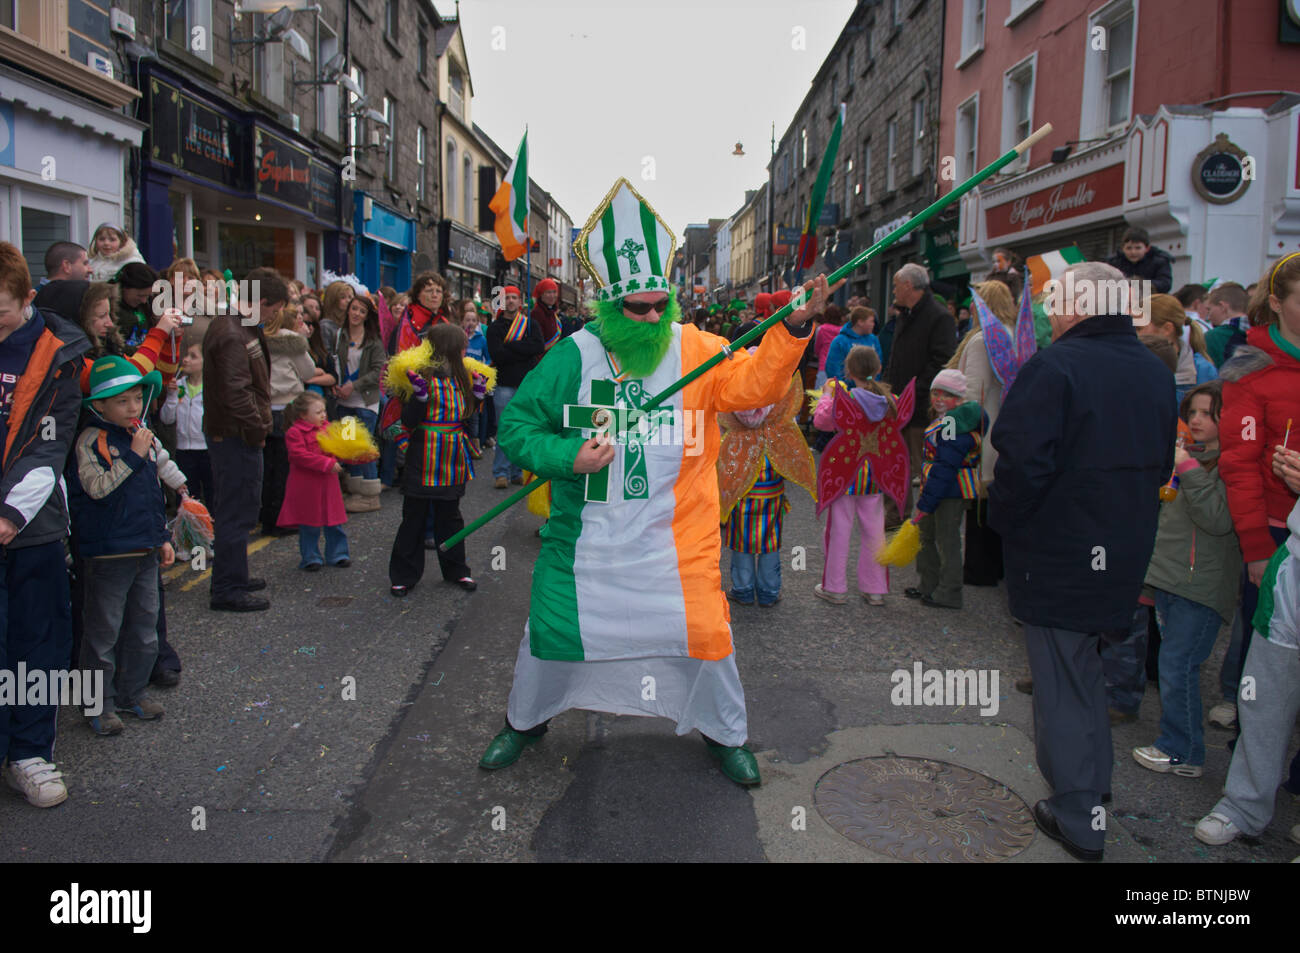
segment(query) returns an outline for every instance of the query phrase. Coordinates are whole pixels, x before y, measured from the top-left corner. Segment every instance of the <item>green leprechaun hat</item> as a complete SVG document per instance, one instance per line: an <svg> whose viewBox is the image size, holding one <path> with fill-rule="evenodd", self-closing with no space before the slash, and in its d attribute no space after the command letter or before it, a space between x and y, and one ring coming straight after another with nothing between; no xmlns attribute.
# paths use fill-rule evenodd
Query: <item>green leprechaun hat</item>
<svg viewBox="0 0 1300 953"><path fill-rule="evenodd" d="M121 356L107 355L97 359L92 367L89 378L89 396L83 399L83 406L91 408L92 402L115 396L135 387L144 386L143 414L163 390L162 376L156 369L143 376L139 369Z"/></svg>
<svg viewBox="0 0 1300 953"><path fill-rule="evenodd" d="M626 295L651 290L671 291L667 275L676 244L675 238L664 222L625 178L620 177L611 190L592 214L573 245L575 255L600 288L595 295L598 301L618 300Z"/></svg>

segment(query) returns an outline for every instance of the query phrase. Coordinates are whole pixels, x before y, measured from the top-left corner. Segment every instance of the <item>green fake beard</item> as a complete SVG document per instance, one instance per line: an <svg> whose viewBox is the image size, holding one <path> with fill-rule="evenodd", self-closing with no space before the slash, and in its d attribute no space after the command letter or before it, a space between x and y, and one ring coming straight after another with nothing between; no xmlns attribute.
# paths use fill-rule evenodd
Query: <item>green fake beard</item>
<svg viewBox="0 0 1300 953"><path fill-rule="evenodd" d="M596 319L588 326L598 337L606 349L613 352L625 372L632 378L644 378L653 373L663 358L672 340L673 326L680 318L680 307L674 296L670 295L666 312L655 322L634 321L623 313L621 301L599 302L595 305Z"/></svg>

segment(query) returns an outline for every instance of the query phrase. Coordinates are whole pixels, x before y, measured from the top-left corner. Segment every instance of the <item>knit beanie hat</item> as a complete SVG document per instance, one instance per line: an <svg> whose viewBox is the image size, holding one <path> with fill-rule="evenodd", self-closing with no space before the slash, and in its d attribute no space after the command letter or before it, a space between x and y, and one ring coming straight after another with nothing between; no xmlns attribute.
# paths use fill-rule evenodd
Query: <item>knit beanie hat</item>
<svg viewBox="0 0 1300 953"><path fill-rule="evenodd" d="M761 292L755 295L754 304L754 309L758 318L765 318L769 316L773 313L772 304L772 297L771 293Z"/></svg>
<svg viewBox="0 0 1300 953"><path fill-rule="evenodd" d="M940 371L931 382L930 391L941 390L960 398L965 398L967 387L966 377L963 373L955 369L950 368Z"/></svg>
<svg viewBox="0 0 1300 953"><path fill-rule="evenodd" d="M790 303L792 295L790 291L786 290L776 292L772 293L771 301L773 308L773 312L781 308Z"/></svg>

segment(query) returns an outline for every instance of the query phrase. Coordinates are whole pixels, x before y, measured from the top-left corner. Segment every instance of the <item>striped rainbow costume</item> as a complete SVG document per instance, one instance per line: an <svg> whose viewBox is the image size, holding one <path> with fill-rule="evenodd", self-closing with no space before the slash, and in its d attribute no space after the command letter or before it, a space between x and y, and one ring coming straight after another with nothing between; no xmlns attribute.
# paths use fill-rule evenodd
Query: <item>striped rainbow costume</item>
<svg viewBox="0 0 1300 953"><path fill-rule="evenodd" d="M773 467L770 459L764 456L762 470L752 488L730 513L726 526L726 543L728 548L741 553L766 553L780 550L783 516L790 505L784 493L785 480Z"/></svg>
<svg viewBox="0 0 1300 953"><path fill-rule="evenodd" d="M442 487L462 484L473 478L474 472L463 422L467 415L466 399L450 377L434 377L430 382L431 393L422 420L413 430L408 456L408 466L418 462L421 476L421 484L426 487Z"/></svg>

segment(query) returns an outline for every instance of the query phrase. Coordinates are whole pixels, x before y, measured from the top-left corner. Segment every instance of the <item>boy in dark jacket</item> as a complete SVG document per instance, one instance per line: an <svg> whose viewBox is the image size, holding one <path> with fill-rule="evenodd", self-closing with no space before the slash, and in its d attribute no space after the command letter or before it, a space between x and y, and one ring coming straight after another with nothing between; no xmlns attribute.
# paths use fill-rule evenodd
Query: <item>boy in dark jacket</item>
<svg viewBox="0 0 1300 953"><path fill-rule="evenodd" d="M1147 231L1131 226L1124 232L1120 249L1106 263L1119 269L1125 277L1151 281L1153 293L1168 294L1172 286L1171 255L1151 245Z"/></svg>
<svg viewBox="0 0 1300 953"><path fill-rule="evenodd" d="M0 665L9 670L58 671L68 668L72 641L69 582L65 562L67 511L61 476L75 433L80 399L78 377L89 342L75 325L59 316L31 308L35 293L23 253L11 243L0 242L0 445L4 450L0 463ZM67 799L66 786L51 760L56 730L57 704L0 706L0 759L5 759L4 781L36 807L52 807Z"/></svg>
<svg viewBox="0 0 1300 953"><path fill-rule="evenodd" d="M84 403L93 412L75 442L75 466L69 467L71 508L84 568L84 617L81 665L86 670L103 670L105 684L113 687L105 695L102 713L89 719L92 729L99 735L116 735L124 729L117 711L126 711L145 721L162 717L163 707L142 697L158 653L157 625L159 606L158 565L169 566L176 560L166 525L165 504L159 478L181 494L185 493L185 477L139 418L163 387L157 370L145 375L120 356L105 356L96 361L90 376L90 395Z"/></svg>
<svg viewBox="0 0 1300 953"><path fill-rule="evenodd" d="M945 369L936 375L930 387L930 402L936 417L923 434L922 490L911 521L920 523L921 547L917 557L917 569L920 576L920 587L905 589L905 596L920 599L927 607L957 609L962 607L963 568L960 531L968 501L978 497L978 472L982 439L987 420L978 401L965 401L966 379L959 370Z"/></svg>

